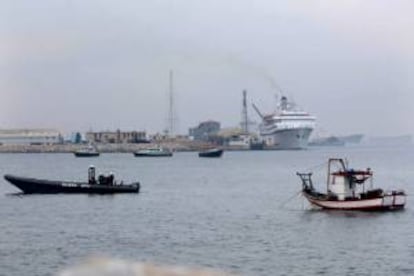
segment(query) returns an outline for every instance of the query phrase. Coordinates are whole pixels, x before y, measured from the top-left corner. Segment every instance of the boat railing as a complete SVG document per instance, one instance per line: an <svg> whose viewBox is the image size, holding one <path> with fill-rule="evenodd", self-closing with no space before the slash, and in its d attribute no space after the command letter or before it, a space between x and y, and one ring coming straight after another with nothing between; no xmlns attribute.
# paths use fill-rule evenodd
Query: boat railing
<svg viewBox="0 0 414 276"><path fill-rule="evenodd" d="M312 179L311 180L312 173L301 173L297 172L296 174L299 176L302 181L303 189L306 190L314 190L313 186Z"/></svg>

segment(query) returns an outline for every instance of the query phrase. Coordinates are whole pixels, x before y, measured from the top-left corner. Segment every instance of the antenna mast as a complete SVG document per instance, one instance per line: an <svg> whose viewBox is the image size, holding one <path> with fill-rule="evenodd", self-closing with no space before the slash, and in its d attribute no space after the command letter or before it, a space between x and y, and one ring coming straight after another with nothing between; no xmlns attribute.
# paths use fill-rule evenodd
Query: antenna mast
<svg viewBox="0 0 414 276"><path fill-rule="evenodd" d="M173 137L175 129L174 122L175 124L174 109L174 104L173 77L173 72L174 71L170 70L169 75L169 105L168 124L168 135Z"/></svg>
<svg viewBox="0 0 414 276"><path fill-rule="evenodd" d="M244 134L248 134L249 132L249 122L248 118L247 103L247 91L245 90L243 90L243 99L242 116L242 123L241 121L242 129Z"/></svg>

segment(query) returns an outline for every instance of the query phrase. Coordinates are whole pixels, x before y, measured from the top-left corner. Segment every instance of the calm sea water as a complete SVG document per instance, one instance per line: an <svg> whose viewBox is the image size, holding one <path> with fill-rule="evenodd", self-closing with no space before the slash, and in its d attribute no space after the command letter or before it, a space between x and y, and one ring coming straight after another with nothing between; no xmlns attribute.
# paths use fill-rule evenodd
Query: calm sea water
<svg viewBox="0 0 414 276"><path fill-rule="evenodd" d="M414 202L411 197L414 193L414 148L346 148L318 148L300 151L226 152L222 159L200 159L193 153L177 153L171 158L148 159L134 158L132 154L104 154L94 159L78 159L70 154L0 154L0 174L11 173L20 175L54 179L79 180L87 179L87 166L93 163L101 172L113 171L117 177L127 182L139 180L143 186L140 194L105 196L71 195L33 195L23 196L9 195L18 191L4 180L0 179L0 275L52 275L91 256L106 256L138 261L212 268L244 275L414 275ZM336 212L309 211L307 203L295 195L302 186L295 172L314 167L316 187L324 188L326 168L316 167L330 157L347 157L354 168L371 167L375 174L375 185L387 188L404 188L409 195L406 211L390 213Z"/></svg>

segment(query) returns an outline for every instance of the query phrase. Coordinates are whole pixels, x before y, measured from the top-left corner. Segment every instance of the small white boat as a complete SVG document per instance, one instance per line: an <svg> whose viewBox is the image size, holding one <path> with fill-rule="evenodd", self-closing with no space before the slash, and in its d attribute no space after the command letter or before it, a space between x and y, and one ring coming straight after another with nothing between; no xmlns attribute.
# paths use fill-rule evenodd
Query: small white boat
<svg viewBox="0 0 414 276"><path fill-rule="evenodd" d="M296 173L302 179L302 193L306 199L310 202L312 206L318 207L323 209L340 210L378 211L399 210L404 208L406 201L406 195L404 191L400 190L384 191L381 189L374 189L372 185L372 180L373 172L369 168L365 170L357 170L349 169L346 163L343 159L329 159L328 164L327 193L321 193L315 190L311 178L312 173ZM370 179L370 187L366 188L366 182Z"/></svg>
<svg viewBox="0 0 414 276"><path fill-rule="evenodd" d="M144 149L134 152L134 156L137 157L172 157L173 155L172 151L162 148L150 148L148 149Z"/></svg>

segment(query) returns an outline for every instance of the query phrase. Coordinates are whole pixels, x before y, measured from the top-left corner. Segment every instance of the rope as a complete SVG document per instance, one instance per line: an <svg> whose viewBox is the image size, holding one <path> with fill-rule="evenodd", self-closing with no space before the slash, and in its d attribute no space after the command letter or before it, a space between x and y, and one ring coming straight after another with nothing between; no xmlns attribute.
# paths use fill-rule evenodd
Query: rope
<svg viewBox="0 0 414 276"><path fill-rule="evenodd" d="M327 162L325 160L323 163L307 168L306 171L313 171L317 169L320 169L327 166Z"/></svg>
<svg viewBox="0 0 414 276"><path fill-rule="evenodd" d="M302 191L298 191L300 192L297 192L287 199L286 201L282 202L283 203L279 205L278 208L283 208L283 207L297 196L301 194Z"/></svg>

